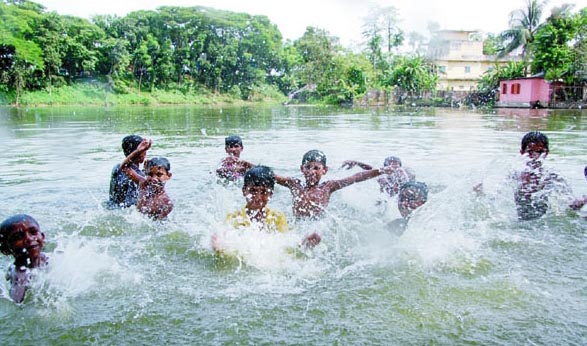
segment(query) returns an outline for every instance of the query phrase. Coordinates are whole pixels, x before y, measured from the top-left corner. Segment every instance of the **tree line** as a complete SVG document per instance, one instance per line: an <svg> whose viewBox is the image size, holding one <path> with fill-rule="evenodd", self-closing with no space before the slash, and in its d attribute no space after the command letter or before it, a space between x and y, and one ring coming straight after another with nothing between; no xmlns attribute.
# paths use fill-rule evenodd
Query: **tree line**
<svg viewBox="0 0 587 346"><path fill-rule="evenodd" d="M370 88L399 90L408 95L435 90L438 78L432 65L416 47L422 47L423 36L416 33L404 33L399 26L399 15L395 7L373 8L363 27L364 47L359 53L343 47L337 38L322 28L308 27L302 37L293 41L284 41L279 29L267 17L200 7L161 7L156 10L135 11L123 17L108 15L95 16L90 20L48 12L43 6L29 0L0 0L0 92L13 96L16 104L23 91L45 90L50 93L55 88L90 79L99 80L110 93L151 92L158 90L175 90L185 93L200 93L209 92L225 94L247 101L257 94L287 95L308 86L310 101L338 104L352 103ZM508 32L488 37L486 47L497 54L506 52L517 44L520 37L528 58L522 62L524 68L546 71L548 78L563 78L570 83L585 83L587 8L574 13L565 7L541 24L533 25L531 39L525 34L526 22L513 23ZM488 74L480 87L487 87L504 73L505 69L498 65L492 76ZM408 53L399 50L407 38L413 50ZM528 0L528 4L541 5L535 0ZM521 69L517 66L510 66L508 71Z"/></svg>

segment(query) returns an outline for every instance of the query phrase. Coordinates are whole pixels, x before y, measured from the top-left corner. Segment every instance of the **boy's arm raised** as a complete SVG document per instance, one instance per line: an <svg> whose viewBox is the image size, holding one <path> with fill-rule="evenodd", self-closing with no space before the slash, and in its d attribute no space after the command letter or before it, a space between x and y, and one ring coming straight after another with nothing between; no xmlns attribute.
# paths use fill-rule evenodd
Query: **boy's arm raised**
<svg viewBox="0 0 587 346"><path fill-rule="evenodd" d="M330 192L333 192L353 184L359 182L360 182L379 176L383 174L389 174L393 172L393 167L389 166L378 169L372 169L363 171L342 179L336 180L332 180L328 182L330 186Z"/></svg>
<svg viewBox="0 0 587 346"><path fill-rule="evenodd" d="M275 177L277 185L278 184L289 188L289 187L293 186L296 182L296 180L295 178L278 175L276 173Z"/></svg>
<svg viewBox="0 0 587 346"><path fill-rule="evenodd" d="M139 144L136 150L135 150L126 157L121 164L121 170L134 182L138 184L146 179L137 173L129 166L131 162L144 152L150 149L151 145L151 140L145 139Z"/></svg>

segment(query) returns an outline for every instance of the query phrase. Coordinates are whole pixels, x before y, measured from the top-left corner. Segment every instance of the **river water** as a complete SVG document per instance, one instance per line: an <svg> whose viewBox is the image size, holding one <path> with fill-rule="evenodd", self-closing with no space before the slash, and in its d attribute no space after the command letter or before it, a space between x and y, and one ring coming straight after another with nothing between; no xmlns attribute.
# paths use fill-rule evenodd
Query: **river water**
<svg viewBox="0 0 587 346"><path fill-rule="evenodd" d="M495 345L587 344L587 212L571 212L565 207L573 196L555 195L546 217L530 222L517 221L509 174L523 164L518 150L525 131L540 130L549 135L551 152L544 164L564 177L577 197L587 193L587 182L584 177L587 117L586 111L503 110L488 112L439 109L347 109L304 107L200 107L138 108L0 108L0 157L1 219L20 212L35 216L46 235L46 249L51 259L50 269L35 276L24 304L16 305L6 295L7 282L0 280L0 344L109 345L394 345L452 344ZM236 256L216 257L210 247L210 235L225 230L224 215L245 205L239 187L218 185L211 173L224 155L224 136L238 133L244 140L243 159L272 167L277 173L300 177L301 156L310 148L325 151L330 169L324 179L336 179L358 171L340 169L343 160L356 159L379 167L386 156L397 155L430 187L429 202L416 212L403 233L389 224L400 215L391 200L383 203L375 180L356 184L334 193L325 219L315 222L293 222L290 191L278 186L269 206L287 213L291 231L284 235L241 234L232 238ZM152 222L133 209L111 210L104 208L112 166L122 160L121 138L133 132L154 140L148 155L169 158L173 175L166 188L176 207L167 222ZM314 230L322 235L323 242L311 252L297 253L290 251L304 235ZM483 182L485 195L476 195L471 188ZM1 256L0 269L9 267L10 257Z"/></svg>

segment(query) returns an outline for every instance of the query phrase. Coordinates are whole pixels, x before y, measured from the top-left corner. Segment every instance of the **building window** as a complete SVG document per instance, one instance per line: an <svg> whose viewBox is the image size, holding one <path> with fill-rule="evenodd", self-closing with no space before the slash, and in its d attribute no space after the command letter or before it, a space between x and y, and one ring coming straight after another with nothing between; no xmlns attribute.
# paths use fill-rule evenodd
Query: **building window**
<svg viewBox="0 0 587 346"><path fill-rule="evenodd" d="M440 65L442 66L438 66L438 73L446 74L446 66Z"/></svg>
<svg viewBox="0 0 587 346"><path fill-rule="evenodd" d="M503 94L503 95L507 94L508 85L505 83L503 83L502 86L501 94Z"/></svg>
<svg viewBox="0 0 587 346"><path fill-rule="evenodd" d="M465 73L471 73L471 67L469 66L465 66Z"/></svg>
<svg viewBox="0 0 587 346"><path fill-rule="evenodd" d="M518 83L513 83L511 86L511 94L520 94L520 89L521 85Z"/></svg>

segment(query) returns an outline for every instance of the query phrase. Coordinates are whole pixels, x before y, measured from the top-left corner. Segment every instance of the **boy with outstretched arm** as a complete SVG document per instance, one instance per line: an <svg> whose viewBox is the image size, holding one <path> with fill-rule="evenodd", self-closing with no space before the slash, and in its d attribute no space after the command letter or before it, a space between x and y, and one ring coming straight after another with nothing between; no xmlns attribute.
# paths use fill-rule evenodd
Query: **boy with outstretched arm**
<svg viewBox="0 0 587 346"><path fill-rule="evenodd" d="M225 138L225 150L228 156L222 159L216 170L216 176L224 182L235 182L239 179L242 178L247 170L254 166L250 163L239 158L244 148L241 137L234 135L232 135Z"/></svg>
<svg viewBox="0 0 587 346"><path fill-rule="evenodd" d="M24 300L33 269L42 268L48 264L48 258L43 250L45 236L36 220L31 216L24 214L20 214L9 217L0 224L0 252L6 255L12 255L14 258L14 263L8 268L7 279L10 283L9 295L16 303L20 303Z"/></svg>
<svg viewBox="0 0 587 346"><path fill-rule="evenodd" d="M415 181L415 174L410 168L402 167L402 163L400 158L395 156L390 156L384 159L384 167L393 167L393 173L376 178L381 190L379 191L387 193L389 197L393 197L399 193L401 185L411 181ZM374 167L365 163L353 160L348 160L343 162L342 167L348 169L350 169L357 166L364 170L370 170Z"/></svg>
<svg viewBox="0 0 587 346"><path fill-rule="evenodd" d="M275 176L272 170L268 167L259 165L252 168L247 171L244 176L244 185L242 190L246 203L242 209L234 212L227 215L225 223L235 228L256 228L262 231L273 233L275 232L284 233L288 231L288 226L285 214L281 212L270 209L267 205L273 194L275 183ZM320 241L320 235L313 233L304 238L301 245L310 248L316 246ZM223 252L218 239L218 234L212 235L212 248L218 252Z"/></svg>
<svg viewBox="0 0 587 346"><path fill-rule="evenodd" d="M137 205L138 211L156 220L161 220L166 218L173 208L173 201L170 199L165 190L165 184L171 178L170 165L169 161L165 158L159 157L155 157L145 162L144 167L146 176L141 175L131 168L131 163L138 157L145 154L151 148L151 141L144 138L137 148L125 158L121 165L122 170L131 180L137 184L139 189Z"/></svg>
<svg viewBox="0 0 587 346"><path fill-rule="evenodd" d="M393 167L384 167L380 169L372 169L363 171L342 179L332 180L321 182L322 177L327 173L326 157L324 153L318 150L311 150L304 154L300 168L306 182L296 178L276 175L276 181L277 183L290 189L293 199L293 213L298 218L307 218L316 219L322 217L325 209L329 203L331 194L336 191L355 183L363 181L385 174L392 173Z"/></svg>

